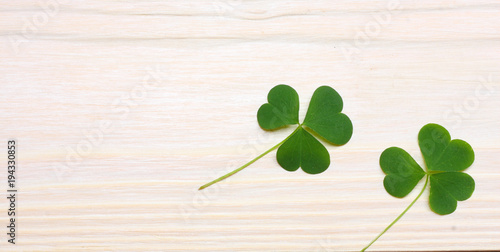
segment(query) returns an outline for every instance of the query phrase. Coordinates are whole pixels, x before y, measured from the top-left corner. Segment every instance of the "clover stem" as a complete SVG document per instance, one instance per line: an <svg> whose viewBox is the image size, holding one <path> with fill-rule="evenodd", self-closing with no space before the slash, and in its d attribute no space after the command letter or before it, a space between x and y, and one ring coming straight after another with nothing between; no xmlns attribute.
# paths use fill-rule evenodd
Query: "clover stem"
<svg viewBox="0 0 500 252"><path fill-rule="evenodd" d="M425 183L421 191L418 195L404 211L388 226L373 240L365 247L361 250L361 252L365 251L367 249L375 242L385 233L398 221L402 218L405 213L412 207L421 196L425 190L427 186L429 180L429 176L427 173Z"/></svg>
<svg viewBox="0 0 500 252"><path fill-rule="evenodd" d="M210 182L205 184L198 189L198 190L202 190L210 186L227 178L233 175L247 167L266 155L280 146L285 142L301 128L303 127L299 124L299 126L287 137L282 141L268 150L263 153L247 163L231 172L228 173Z"/></svg>

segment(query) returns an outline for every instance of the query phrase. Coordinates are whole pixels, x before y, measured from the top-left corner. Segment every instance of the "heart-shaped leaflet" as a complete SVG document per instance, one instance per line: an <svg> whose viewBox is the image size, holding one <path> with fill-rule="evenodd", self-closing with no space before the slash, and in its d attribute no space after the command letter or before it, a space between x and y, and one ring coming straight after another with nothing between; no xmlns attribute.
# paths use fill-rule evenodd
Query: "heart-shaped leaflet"
<svg viewBox="0 0 500 252"><path fill-rule="evenodd" d="M329 167L330 161L330 155L326 148L315 138L308 132L299 126L294 134L285 142L280 146L277 152L277 160L281 167L288 171L296 171L300 166L303 171L309 174L318 174L324 172Z"/></svg>
<svg viewBox="0 0 500 252"><path fill-rule="evenodd" d="M442 126L435 124L426 124L420 131L418 137L419 145L427 167L427 170L432 171L455 172L462 171L471 166L474 161L474 153L471 146L467 142L458 139L452 140L448 131Z"/></svg>
<svg viewBox="0 0 500 252"><path fill-rule="evenodd" d="M380 165L384 173L387 174L384 179L384 187L389 194L395 197L402 198L409 194L423 177L424 177L425 173L422 169L406 151L397 147L392 147L385 150L380 157Z"/></svg>
<svg viewBox="0 0 500 252"><path fill-rule="evenodd" d="M258 122L261 127L266 130L273 130L288 125L299 124L299 98L297 92L292 88L290 86L281 84L276 86L269 91L267 99L268 99L268 103L262 105L259 109L257 115Z"/></svg>
<svg viewBox="0 0 500 252"><path fill-rule="evenodd" d="M337 145L345 145L350 139L353 132L353 126L351 121L348 116L340 112L343 110L343 101L340 95L332 88L328 86L322 86L317 88L312 97L310 102L306 116L304 120L303 125L310 128L322 137L331 143Z"/></svg>

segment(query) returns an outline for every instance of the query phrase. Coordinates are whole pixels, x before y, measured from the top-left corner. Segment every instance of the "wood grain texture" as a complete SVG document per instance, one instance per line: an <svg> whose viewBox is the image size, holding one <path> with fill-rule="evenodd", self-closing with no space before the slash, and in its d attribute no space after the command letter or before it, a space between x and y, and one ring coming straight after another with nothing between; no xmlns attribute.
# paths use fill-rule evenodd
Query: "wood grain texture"
<svg viewBox="0 0 500 252"><path fill-rule="evenodd" d="M381 152L389 146L403 147L421 164L416 134L424 124L434 121L450 130L452 137L468 140L476 152L476 161L468 171L476 181L476 190L469 201L459 202L457 212L447 216L439 216L429 211L426 194L401 220L373 246L373 250L500 250L500 147L500 1L282 1L62 1L4 1L0 3L0 100L0 142L14 137L18 142L18 245L8 245L6 234L2 235L0 250L13 251L320 251L360 250L395 218L416 196L415 192L403 199L393 198L384 191L378 160ZM344 111L354 122L354 136L347 145L340 147L327 146L333 163L325 173L313 176L300 172L289 173L280 168L272 153L227 181L201 192L196 190L199 186L246 162L282 140L293 128L271 133L260 129L256 121L256 112L273 86L282 82L293 86L300 94L302 119L311 95L319 85L331 85L344 97ZM1 227L8 223L4 190L0 201ZM6 172L0 172L0 181L6 190ZM0 164L6 164L6 154L0 154Z"/></svg>

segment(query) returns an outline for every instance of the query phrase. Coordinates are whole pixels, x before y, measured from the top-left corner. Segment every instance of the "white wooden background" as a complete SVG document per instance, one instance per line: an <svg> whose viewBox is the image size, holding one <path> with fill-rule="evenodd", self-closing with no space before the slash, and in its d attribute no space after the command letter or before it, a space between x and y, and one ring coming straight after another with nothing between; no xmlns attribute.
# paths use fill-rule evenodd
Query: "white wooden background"
<svg viewBox="0 0 500 252"><path fill-rule="evenodd" d="M459 202L457 212L447 216L438 216L429 210L426 193L404 217L371 248L375 250L489 250L500 249L500 20L500 2L492 0L414 1L304 1L249 1L229 0L207 1L113 1L1 0L0 5L0 145L5 146L11 137L18 140L18 245L7 244L6 228L1 229L0 251L77 251L81 250L134 251L321 251L360 250L395 218L412 201L422 184L405 199L397 199L385 193L378 161L380 153L389 146L401 146L422 163L417 142L418 131L425 123L436 122L450 130L452 137L467 140L475 149L476 161L467 172L476 180L476 190L470 200ZM300 171L289 173L278 166L274 152L225 182L201 192L196 191L199 186L246 162L282 140L293 128L270 133L259 129L255 114L271 88L281 82L293 86L300 94L302 119L311 95L319 85L331 85L344 97L345 112L354 122L354 135L347 145L340 147L328 146L333 165L323 174L312 176ZM6 146L0 155L2 198L0 202L0 226L7 226Z"/></svg>

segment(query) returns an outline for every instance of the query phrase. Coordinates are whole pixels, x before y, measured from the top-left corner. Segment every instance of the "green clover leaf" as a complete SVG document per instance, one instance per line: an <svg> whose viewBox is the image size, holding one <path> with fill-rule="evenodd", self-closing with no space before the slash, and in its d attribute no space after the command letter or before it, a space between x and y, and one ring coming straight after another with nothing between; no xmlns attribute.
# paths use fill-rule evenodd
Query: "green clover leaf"
<svg viewBox="0 0 500 252"><path fill-rule="evenodd" d="M330 156L326 148L315 138L311 134L301 127L298 127L296 132L285 142L280 146L277 152L277 161L286 171L296 171L300 166L305 173L313 174L318 174L324 172L328 167L330 163Z"/></svg>
<svg viewBox="0 0 500 252"><path fill-rule="evenodd" d="M310 102L309 106L303 125L305 125L330 142L336 145L345 145L350 139L353 132L353 126L351 121L348 116L340 112L343 110L343 102L341 96L332 88L328 86L320 86L314 93Z"/></svg>
<svg viewBox="0 0 500 252"><path fill-rule="evenodd" d="M462 172L473 164L474 160L474 152L471 146L465 141L456 139L452 140L448 131L443 127L437 124L427 124L420 131L418 137L419 146L424 159L426 170L424 171L408 153L402 149L397 147L390 147L383 152L380 157L380 166L382 170L386 175L384 179L384 186L387 192L391 195L400 198L404 197L409 194L422 179L425 175L425 182L422 190L411 204L380 234L366 247L362 251L366 250L370 246L405 214L422 195L430 181L429 205L431 210L436 213L442 215L452 214L457 209L457 201L464 201L470 198L474 192L475 182L471 176Z"/></svg>
<svg viewBox="0 0 500 252"><path fill-rule="evenodd" d="M327 86L322 86L316 89L311 99L305 119L301 125L299 122L299 98L297 93L291 86L281 84L276 86L270 90L267 98L268 102L262 105L257 112L257 119L260 127L266 130L275 130L290 125L298 125L296 129L286 138L281 142L241 167L219 178L200 187L200 190L229 177L240 171L277 148L277 160L281 167L288 171L296 171L300 166L304 172L310 174L318 174L323 172L330 166L330 156L328 151L325 147L314 135L317 135L332 144L337 145L345 145L350 139L353 132L353 127L349 117L342 113L343 103L341 96L332 88Z"/></svg>
<svg viewBox="0 0 500 252"><path fill-rule="evenodd" d="M420 148L428 170L431 171L456 172L464 170L471 166L474 161L474 153L470 145L465 141L456 139L452 140L448 131L442 126L435 124L428 124L420 130L418 138Z"/></svg>
<svg viewBox="0 0 500 252"><path fill-rule="evenodd" d="M424 177L425 173L422 169L408 153L402 149L397 147L392 147L387 149L381 154L380 161L380 165L384 173L387 174L384 179L384 186L387 192L392 196L402 198L409 194L423 177Z"/></svg>
<svg viewBox="0 0 500 252"><path fill-rule="evenodd" d="M278 85L271 89L268 95L268 103L262 105L259 109L257 115L259 125L264 129L269 130L273 130L288 125L299 124L299 98L297 92L289 86L281 84L283 85Z"/></svg>
<svg viewBox="0 0 500 252"><path fill-rule="evenodd" d="M444 172L430 175L430 188L429 203L432 210L436 213L443 215L453 213L457 207L457 201L464 201L468 199L472 196L475 187L475 183L472 177L466 173L456 172Z"/></svg>

